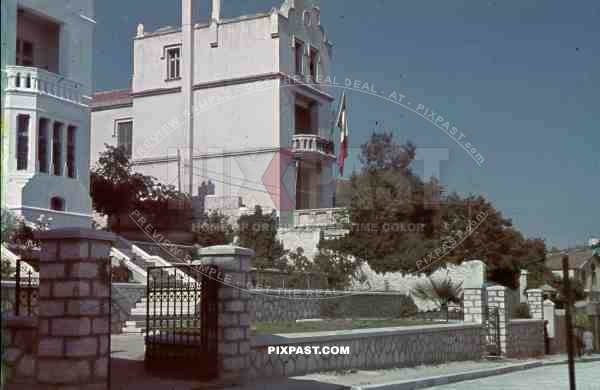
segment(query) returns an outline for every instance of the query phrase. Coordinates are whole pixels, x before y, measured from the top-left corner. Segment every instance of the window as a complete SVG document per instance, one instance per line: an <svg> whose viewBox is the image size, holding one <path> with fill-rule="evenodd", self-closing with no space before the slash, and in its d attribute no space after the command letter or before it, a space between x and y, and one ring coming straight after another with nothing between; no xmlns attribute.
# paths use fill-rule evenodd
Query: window
<svg viewBox="0 0 600 390"><path fill-rule="evenodd" d="M69 178L76 178L76 163L75 159L76 153L76 126L68 126L67 133L67 174Z"/></svg>
<svg viewBox="0 0 600 390"><path fill-rule="evenodd" d="M50 198L50 209L52 210L61 211L65 211L65 202L63 198L57 196Z"/></svg>
<svg viewBox="0 0 600 390"><path fill-rule="evenodd" d="M167 70L167 80L172 80L180 78L180 63L181 49L180 45L175 47L170 47L166 48Z"/></svg>
<svg viewBox="0 0 600 390"><path fill-rule="evenodd" d="M116 121L117 145L124 149L126 156L130 158L132 155L132 135L133 121L131 120Z"/></svg>
<svg viewBox="0 0 600 390"><path fill-rule="evenodd" d="M48 135L48 126L49 120L45 118L39 118L38 131L37 148L38 152L38 163L39 171L44 173L48 173Z"/></svg>
<svg viewBox="0 0 600 390"><path fill-rule="evenodd" d="M63 125L59 122L55 122L53 126L52 151L52 171L54 175L60 176L62 173L62 129Z"/></svg>
<svg viewBox="0 0 600 390"><path fill-rule="evenodd" d="M310 76L313 82L316 82L318 69L318 50L311 48L310 51L309 66Z"/></svg>
<svg viewBox="0 0 600 390"><path fill-rule="evenodd" d="M304 46L302 41L296 40L294 44L295 67L295 73L298 74L302 74L303 72L303 50Z"/></svg>
<svg viewBox="0 0 600 390"><path fill-rule="evenodd" d="M27 66L33 66L34 62L34 44L28 40L17 39L16 50L16 65Z"/></svg>
<svg viewBox="0 0 600 390"><path fill-rule="evenodd" d="M28 165L28 144L29 122L29 115L22 114L17 116L17 137L16 144L17 170L26 170Z"/></svg>

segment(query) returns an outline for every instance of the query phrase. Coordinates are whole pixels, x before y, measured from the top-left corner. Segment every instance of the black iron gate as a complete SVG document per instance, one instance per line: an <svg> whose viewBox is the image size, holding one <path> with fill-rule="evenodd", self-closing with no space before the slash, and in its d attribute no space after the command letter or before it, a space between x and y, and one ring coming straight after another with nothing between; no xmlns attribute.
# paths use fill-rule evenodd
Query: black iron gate
<svg viewBox="0 0 600 390"><path fill-rule="evenodd" d="M39 275L34 271L24 262L19 258L16 263L15 278L15 295L14 314L17 316L36 316L38 313L38 307L37 303L39 284Z"/></svg>
<svg viewBox="0 0 600 390"><path fill-rule="evenodd" d="M146 346L145 357L145 365L148 370L154 373L183 378L210 379L217 376L217 352L218 314L217 310L219 281L207 277L211 268L202 267L203 274L198 266L182 264L164 267L148 267L147 272L146 317L145 342Z"/></svg>
<svg viewBox="0 0 600 390"><path fill-rule="evenodd" d="M485 327L485 340L486 352L491 356L501 356L500 329L500 316L498 307L484 307L483 314L483 320Z"/></svg>

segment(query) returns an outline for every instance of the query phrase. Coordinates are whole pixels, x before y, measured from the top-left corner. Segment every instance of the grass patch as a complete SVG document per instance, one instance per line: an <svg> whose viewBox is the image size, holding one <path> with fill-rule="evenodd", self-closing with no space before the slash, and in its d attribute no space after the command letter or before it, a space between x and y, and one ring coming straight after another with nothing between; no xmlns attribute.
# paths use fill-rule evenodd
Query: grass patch
<svg viewBox="0 0 600 390"><path fill-rule="evenodd" d="M325 331L346 330L371 328L392 327L407 326L432 325L431 321L411 319L332 319L330 320L303 322L258 323L256 325L256 333L268 334L283 333L293 333L312 332Z"/></svg>

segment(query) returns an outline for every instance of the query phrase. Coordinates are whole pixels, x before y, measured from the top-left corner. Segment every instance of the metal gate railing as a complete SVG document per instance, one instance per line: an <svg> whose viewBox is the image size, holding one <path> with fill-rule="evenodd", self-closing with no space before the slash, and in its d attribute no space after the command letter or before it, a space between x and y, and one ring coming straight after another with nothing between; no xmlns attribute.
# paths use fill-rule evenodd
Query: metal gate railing
<svg viewBox="0 0 600 390"><path fill-rule="evenodd" d="M146 344L145 365L147 370L157 374L163 374L173 377L192 378L205 380L217 377L218 327L218 317L217 306L219 282L206 276L211 270L202 265L202 273L199 266L181 264L162 267L148 267L147 272L146 315L145 344ZM185 276L176 270L186 271Z"/></svg>
<svg viewBox="0 0 600 390"><path fill-rule="evenodd" d="M38 313L37 306L39 285L39 276L29 267L24 266L25 263L19 258L16 263L15 278L15 295L14 312L15 316L36 316Z"/></svg>
<svg viewBox="0 0 600 390"><path fill-rule="evenodd" d="M484 316L485 334L485 343L487 353L492 356L501 356L500 329L500 316L498 307L485 307L483 311Z"/></svg>

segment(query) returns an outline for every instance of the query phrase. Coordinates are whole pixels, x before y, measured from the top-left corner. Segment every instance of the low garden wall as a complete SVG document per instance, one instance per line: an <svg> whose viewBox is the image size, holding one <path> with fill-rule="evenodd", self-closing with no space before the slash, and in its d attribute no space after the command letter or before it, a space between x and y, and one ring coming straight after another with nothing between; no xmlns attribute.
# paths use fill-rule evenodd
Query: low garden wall
<svg viewBox="0 0 600 390"><path fill-rule="evenodd" d="M410 297L403 294L383 292L369 292L349 294L348 292L327 290L318 293L314 290L286 290L279 295L276 290L267 290L253 289L251 294L255 312L255 321L260 322L283 322L314 318L400 318L414 316L417 312L417 308Z"/></svg>
<svg viewBox="0 0 600 390"><path fill-rule="evenodd" d="M13 389L20 388L25 389L36 383L36 366L38 343L38 322L37 317L17 317L10 315L3 315L2 320L2 338L3 362L6 377L5 381L10 380Z"/></svg>
<svg viewBox="0 0 600 390"><path fill-rule="evenodd" d="M528 319L512 319L509 323L510 329L508 333L507 352L507 357L525 358L542 356L545 352L545 345L544 324L544 320Z"/></svg>
<svg viewBox="0 0 600 390"><path fill-rule="evenodd" d="M384 328L282 335L255 335L251 349L249 377L253 378L294 376L323 371L355 369L377 369L428 364L434 364L452 361L475 360L482 358L485 349L482 343L484 329L481 324L445 324L408 327ZM302 354L292 353L277 354L268 352L269 346L280 347L297 347L330 346L348 347L349 355Z"/></svg>

